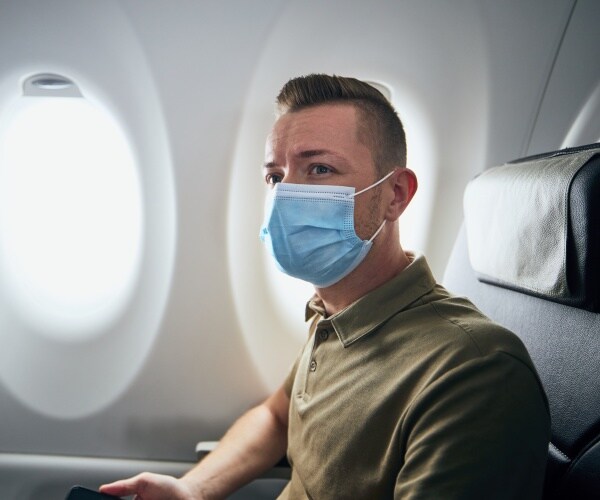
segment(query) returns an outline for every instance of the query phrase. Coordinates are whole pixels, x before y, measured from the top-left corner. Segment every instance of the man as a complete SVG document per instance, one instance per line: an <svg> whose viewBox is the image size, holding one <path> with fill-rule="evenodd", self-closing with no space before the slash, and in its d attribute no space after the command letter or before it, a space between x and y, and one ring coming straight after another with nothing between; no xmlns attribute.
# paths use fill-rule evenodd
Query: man
<svg viewBox="0 0 600 500"><path fill-rule="evenodd" d="M467 299L455 298L435 283L424 258L404 251L400 244L398 219L418 188L415 174L407 168L404 132L394 109L376 89L355 79L313 74L286 83L278 98L280 115L267 141L264 175L270 191L261 237L282 271L314 283L316 294L306 307L310 325L308 341L284 385L263 403L240 418L224 436L217 449L180 480L148 473L102 487L102 491L118 495L137 494L142 499L220 499L272 467L287 452L292 468L292 478L280 498L349 499L421 498L425 499L540 498L549 438L549 417L545 395L525 348L513 334L487 320Z"/></svg>

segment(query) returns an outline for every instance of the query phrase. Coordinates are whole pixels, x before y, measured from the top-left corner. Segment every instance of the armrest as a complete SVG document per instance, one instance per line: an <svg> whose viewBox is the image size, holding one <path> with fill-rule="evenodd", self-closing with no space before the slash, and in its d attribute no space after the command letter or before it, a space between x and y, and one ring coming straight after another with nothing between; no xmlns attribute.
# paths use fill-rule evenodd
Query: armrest
<svg viewBox="0 0 600 500"><path fill-rule="evenodd" d="M266 479L282 479L289 480L291 475L291 468L286 456L271 469L262 475L261 478ZM199 462L209 454L209 453L215 449L218 444L218 441L205 441L197 443L196 448L196 454Z"/></svg>

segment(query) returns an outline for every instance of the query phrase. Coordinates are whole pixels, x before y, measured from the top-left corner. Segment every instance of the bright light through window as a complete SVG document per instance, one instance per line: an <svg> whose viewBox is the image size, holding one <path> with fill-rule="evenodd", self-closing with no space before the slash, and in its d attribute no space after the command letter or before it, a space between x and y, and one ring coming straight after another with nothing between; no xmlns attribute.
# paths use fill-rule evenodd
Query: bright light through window
<svg viewBox="0 0 600 500"><path fill-rule="evenodd" d="M142 199L135 160L124 134L114 119L105 111L82 98L44 97L23 97L3 116L0 131L0 257L7 289L22 316L34 322L47 333L70 337L82 335L113 319L132 287L139 261L142 235Z"/></svg>

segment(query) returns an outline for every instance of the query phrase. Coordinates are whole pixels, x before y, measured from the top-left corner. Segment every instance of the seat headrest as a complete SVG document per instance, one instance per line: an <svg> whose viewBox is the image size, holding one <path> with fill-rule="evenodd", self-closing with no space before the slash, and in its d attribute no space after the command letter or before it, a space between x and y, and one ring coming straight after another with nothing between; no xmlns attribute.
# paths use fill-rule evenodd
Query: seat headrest
<svg viewBox="0 0 600 500"><path fill-rule="evenodd" d="M571 148L519 160L486 170L468 184L464 198L465 220L470 262L480 281L515 290L557 302L594 311L599 311L600 256L600 143L576 148Z"/></svg>

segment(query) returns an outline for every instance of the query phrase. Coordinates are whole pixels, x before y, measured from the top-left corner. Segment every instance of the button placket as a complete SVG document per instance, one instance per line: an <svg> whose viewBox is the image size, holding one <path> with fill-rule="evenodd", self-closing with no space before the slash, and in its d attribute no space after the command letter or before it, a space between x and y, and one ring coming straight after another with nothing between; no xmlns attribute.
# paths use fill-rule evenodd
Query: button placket
<svg viewBox="0 0 600 500"><path fill-rule="evenodd" d="M330 334L328 327L322 326L317 329L316 333L309 365L309 373L313 373L317 371L318 363L316 359L316 352L319 346L328 339Z"/></svg>
<svg viewBox="0 0 600 500"><path fill-rule="evenodd" d="M323 342L327 340L329 336L329 331L326 329L320 329L319 332L319 338L321 342Z"/></svg>

